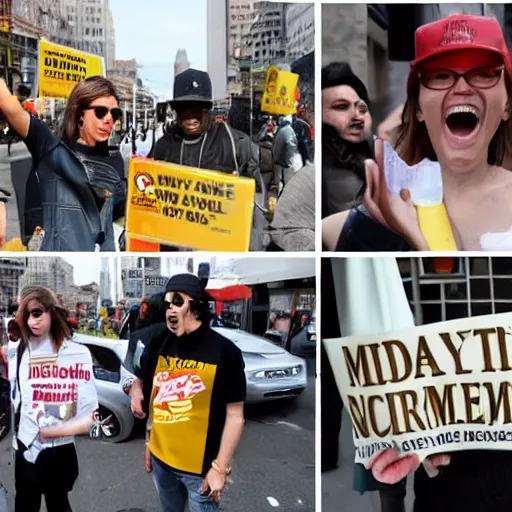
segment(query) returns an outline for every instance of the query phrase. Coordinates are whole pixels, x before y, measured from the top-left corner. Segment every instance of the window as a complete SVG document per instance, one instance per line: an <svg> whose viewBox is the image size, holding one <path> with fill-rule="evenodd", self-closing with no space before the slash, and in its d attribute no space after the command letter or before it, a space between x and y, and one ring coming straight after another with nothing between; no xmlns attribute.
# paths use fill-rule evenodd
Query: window
<svg viewBox="0 0 512 512"><path fill-rule="evenodd" d="M120 372L121 362L115 353L107 348L94 345L86 345L91 353L93 365L93 372L96 379L99 380L118 383L121 377Z"/></svg>
<svg viewBox="0 0 512 512"><path fill-rule="evenodd" d="M436 272L434 266L442 258L399 259L398 262L407 297L415 312L416 322L422 324L480 315L493 314L512 311L512 258L467 257L463 258L453 258L455 264L449 273Z"/></svg>

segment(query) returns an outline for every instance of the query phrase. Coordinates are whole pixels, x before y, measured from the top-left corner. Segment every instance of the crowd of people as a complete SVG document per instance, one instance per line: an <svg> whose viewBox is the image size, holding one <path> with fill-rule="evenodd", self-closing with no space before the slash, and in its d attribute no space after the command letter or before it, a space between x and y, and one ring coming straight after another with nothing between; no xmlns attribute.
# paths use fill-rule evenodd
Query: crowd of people
<svg viewBox="0 0 512 512"><path fill-rule="evenodd" d="M209 75L205 72L189 68L175 77L173 98L169 103L172 110L171 119L167 123L123 131L119 96L111 81L99 76L90 77L77 84L69 96L62 119L60 136L55 133L55 129L25 109L16 96L10 92L5 82L0 80L0 110L12 129L21 137L32 157L32 168L27 181L23 221L24 245L33 251L113 251L126 249L125 217L127 204L127 175L129 159L133 156L146 157L191 167L211 170L252 179L256 188L250 250L314 250L314 185L312 159L312 129L302 110L294 121L291 116L282 118L273 137L271 179L266 181L262 172L262 145L244 133L231 127L223 117L216 116L213 110L212 87ZM0 242L4 243L6 227L5 204L0 204ZM177 249L170 244L162 249Z"/></svg>

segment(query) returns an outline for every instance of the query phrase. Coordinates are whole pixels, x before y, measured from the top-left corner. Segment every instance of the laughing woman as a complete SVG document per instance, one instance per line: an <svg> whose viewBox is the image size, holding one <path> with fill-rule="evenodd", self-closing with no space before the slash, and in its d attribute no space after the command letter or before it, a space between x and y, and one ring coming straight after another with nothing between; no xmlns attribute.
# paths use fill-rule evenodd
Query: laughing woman
<svg viewBox="0 0 512 512"><path fill-rule="evenodd" d="M13 405L15 412L13 446L15 450L15 512L39 512L43 494L48 512L71 512L68 495L72 489L79 472L74 436L88 432L94 423L93 412L98 408L98 404L92 369L91 355L87 348L71 341L71 334L66 320L67 314L57 303L55 296L47 288L36 286L24 289L15 321L20 325L21 337L18 348L9 353L9 375Z"/></svg>
<svg viewBox="0 0 512 512"><path fill-rule="evenodd" d="M86 79L75 86L68 99L64 120L62 139L57 138L45 123L25 110L15 96L10 93L4 81L0 79L0 108L9 123L23 139L32 157L33 165L27 184L25 206L25 244L32 233L38 233L29 248L33 250L52 251L115 251L113 222L124 215L126 196L123 159L118 151L111 151L107 143L116 120L120 119L122 113L119 107L119 98L113 85L104 77L96 76Z"/></svg>
<svg viewBox="0 0 512 512"><path fill-rule="evenodd" d="M396 145L398 156L411 167L426 158L438 162L441 168L443 200L457 250L512 250L512 173L502 165L511 147L512 135L511 107L512 95L512 60L498 22L493 18L464 15L451 15L443 19L419 28L416 32L416 58L412 65L407 86L408 96L403 112L401 132ZM366 161L367 188L362 203L351 210L331 216L323 220L323 239L326 249L342 251L380 251L429 250L430 246L419 224L417 211L411 200L410 191L404 189L395 197L387 188L383 162L383 142L376 140L376 161Z"/></svg>

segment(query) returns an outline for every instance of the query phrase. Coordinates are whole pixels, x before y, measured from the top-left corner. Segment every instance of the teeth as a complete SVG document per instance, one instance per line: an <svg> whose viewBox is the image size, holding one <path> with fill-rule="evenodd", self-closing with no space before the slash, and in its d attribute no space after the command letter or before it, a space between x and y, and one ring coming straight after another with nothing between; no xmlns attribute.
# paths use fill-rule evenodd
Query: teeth
<svg viewBox="0 0 512 512"><path fill-rule="evenodd" d="M474 115L478 118L478 115L476 110L473 106L467 105L461 105L459 106L455 106L448 109L447 116L453 114L466 113L470 113Z"/></svg>

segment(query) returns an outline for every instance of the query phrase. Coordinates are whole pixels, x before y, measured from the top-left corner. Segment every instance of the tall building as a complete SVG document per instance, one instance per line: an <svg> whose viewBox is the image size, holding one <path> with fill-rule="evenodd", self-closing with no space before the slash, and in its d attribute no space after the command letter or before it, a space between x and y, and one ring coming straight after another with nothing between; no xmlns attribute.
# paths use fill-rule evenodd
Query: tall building
<svg viewBox="0 0 512 512"><path fill-rule="evenodd" d="M69 288L74 285L73 274L73 266L60 257L40 257L36 258L27 258L26 271L20 279L20 289L29 286L37 285L46 287L52 290L56 294L63 294Z"/></svg>
<svg viewBox="0 0 512 512"><path fill-rule="evenodd" d="M100 285L99 290L101 303L107 300L112 300L111 293L111 281L109 263L109 258L101 258L100 275Z"/></svg>
<svg viewBox="0 0 512 512"><path fill-rule="evenodd" d="M27 258L0 258L0 313L6 315L9 305L18 301L20 290L20 278L25 271L27 263Z"/></svg>
<svg viewBox="0 0 512 512"><path fill-rule="evenodd" d="M256 18L257 14L254 10L253 5L254 1L228 0L229 9L228 16L229 21L228 40L228 52L229 58L228 65L236 67L238 59L250 56L249 45L251 37L251 27Z"/></svg>
<svg viewBox="0 0 512 512"><path fill-rule="evenodd" d="M150 111L150 116L152 116L154 111L155 99L149 89L143 86L141 79L138 76L138 68L140 67L137 63L136 59L130 59L128 60L115 60L113 66L107 70L107 76L115 86L120 97L120 105L130 118L129 125L133 116L133 101L134 85L136 92L135 98L137 114L137 120L140 124L145 118L145 111Z"/></svg>
<svg viewBox="0 0 512 512"><path fill-rule="evenodd" d="M107 11L106 28L106 54L105 58L107 70L114 66L115 56L116 55L115 48L115 29L113 16L110 7Z"/></svg>
<svg viewBox="0 0 512 512"><path fill-rule="evenodd" d="M250 40L252 64L256 67L273 64L287 60L286 51L286 44L285 3L279 3L264 1L257 1L253 3L255 18L250 30Z"/></svg>
<svg viewBox="0 0 512 512"><path fill-rule="evenodd" d="M187 54L185 49L179 49L176 55L174 66L174 76L176 76L190 68L190 63L188 59Z"/></svg>
<svg viewBox="0 0 512 512"><path fill-rule="evenodd" d="M286 4L285 9L286 37L286 51L287 55L292 62L310 53L314 50L314 34L315 30L314 17L314 4L303 4L297 3L295 4Z"/></svg>

